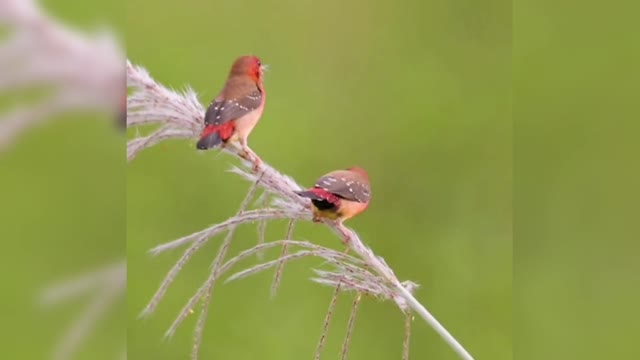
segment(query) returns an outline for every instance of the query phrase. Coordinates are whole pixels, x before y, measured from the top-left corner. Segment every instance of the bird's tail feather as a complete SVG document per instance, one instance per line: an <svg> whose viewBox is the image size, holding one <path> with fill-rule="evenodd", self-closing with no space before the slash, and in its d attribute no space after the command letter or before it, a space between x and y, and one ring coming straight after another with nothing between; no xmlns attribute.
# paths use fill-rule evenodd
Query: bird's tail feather
<svg viewBox="0 0 640 360"><path fill-rule="evenodd" d="M219 145L224 142L228 141L232 136L235 130L235 122L230 121L225 123L218 125L211 124L205 127L197 144L197 148L201 150L205 150L210 149Z"/></svg>
<svg viewBox="0 0 640 360"><path fill-rule="evenodd" d="M298 195L302 197L308 198L314 200L324 200L324 199L314 192L310 190L306 190L308 191L300 191L294 192Z"/></svg>
<svg viewBox="0 0 640 360"><path fill-rule="evenodd" d="M199 140L197 144L197 149L201 150L205 150L210 149L219 145L223 140L220 134L220 127L213 125L209 125L203 131Z"/></svg>
<svg viewBox="0 0 640 360"><path fill-rule="evenodd" d="M222 142L222 140L217 132L213 132L213 133L208 134L201 137L197 143L197 149L201 150L205 150L210 149L217 146L218 145Z"/></svg>

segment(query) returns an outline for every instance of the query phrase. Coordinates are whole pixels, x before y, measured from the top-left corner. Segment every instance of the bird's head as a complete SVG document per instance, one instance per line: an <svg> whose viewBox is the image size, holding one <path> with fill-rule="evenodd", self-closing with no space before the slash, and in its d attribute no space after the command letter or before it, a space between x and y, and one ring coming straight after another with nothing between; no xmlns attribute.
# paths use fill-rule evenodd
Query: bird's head
<svg viewBox="0 0 640 360"><path fill-rule="evenodd" d="M349 167L347 170L355 173L361 176L368 181L369 181L369 177L367 172L363 168L356 166L351 166L353 167Z"/></svg>
<svg viewBox="0 0 640 360"><path fill-rule="evenodd" d="M255 56L241 56L235 60L231 69L231 75L242 76L247 76L251 77L254 81L259 82L262 80L263 74L266 69L266 65L262 64L260 59Z"/></svg>

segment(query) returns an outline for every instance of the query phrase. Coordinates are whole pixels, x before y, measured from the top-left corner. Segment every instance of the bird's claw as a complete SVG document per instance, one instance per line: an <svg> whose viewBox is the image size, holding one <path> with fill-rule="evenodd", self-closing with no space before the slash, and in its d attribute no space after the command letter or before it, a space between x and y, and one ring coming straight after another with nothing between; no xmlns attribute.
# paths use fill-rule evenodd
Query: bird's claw
<svg viewBox="0 0 640 360"><path fill-rule="evenodd" d="M249 162L252 164L252 172L254 173L258 173L260 169L262 164L262 160L254 153L250 149L246 147L242 147L239 151L238 154L240 157Z"/></svg>
<svg viewBox="0 0 640 360"><path fill-rule="evenodd" d="M249 154L246 150L242 149L238 151L238 155L243 159L247 161L251 161L249 155Z"/></svg>
<svg viewBox="0 0 640 360"><path fill-rule="evenodd" d="M343 236L342 235L342 240L345 245L349 244L351 241L351 235L349 231L347 230L342 222L343 221L335 221L336 225Z"/></svg>
<svg viewBox="0 0 640 360"><path fill-rule="evenodd" d="M250 161L253 163L252 170L254 173L258 173L259 172L262 165L262 160L258 158L256 158L252 160L254 161Z"/></svg>

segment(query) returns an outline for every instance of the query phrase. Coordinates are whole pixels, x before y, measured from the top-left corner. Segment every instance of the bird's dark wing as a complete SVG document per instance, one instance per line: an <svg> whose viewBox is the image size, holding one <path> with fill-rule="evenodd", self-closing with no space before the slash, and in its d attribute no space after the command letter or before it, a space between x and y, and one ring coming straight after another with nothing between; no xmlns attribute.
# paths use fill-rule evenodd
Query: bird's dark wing
<svg viewBox="0 0 640 360"><path fill-rule="evenodd" d="M344 199L351 201L362 202L360 203L368 202L370 198L370 190L368 185L356 178L345 172L337 171L336 172L328 174L318 179L314 186L323 189Z"/></svg>
<svg viewBox="0 0 640 360"><path fill-rule="evenodd" d="M245 96L237 99L220 100L216 98L209 106L206 112L204 120L205 126L210 125L218 125L237 119L258 108L262 102L262 94L258 89Z"/></svg>

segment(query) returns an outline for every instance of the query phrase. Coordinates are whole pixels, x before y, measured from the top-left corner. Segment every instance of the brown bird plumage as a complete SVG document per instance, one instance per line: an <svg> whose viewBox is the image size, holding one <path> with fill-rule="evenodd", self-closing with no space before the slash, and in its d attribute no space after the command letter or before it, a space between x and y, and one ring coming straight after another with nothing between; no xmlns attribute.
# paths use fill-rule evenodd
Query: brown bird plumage
<svg viewBox="0 0 640 360"><path fill-rule="evenodd" d="M370 185L368 175L364 169L357 167L352 167L345 170L339 170L331 172L319 178L313 187L305 191L297 192L298 195L311 199L313 206L314 216L314 220L318 221L322 218L328 218L342 222L355 216L364 211L368 206L371 196Z"/></svg>
<svg viewBox="0 0 640 360"><path fill-rule="evenodd" d="M252 56L242 56L234 61L225 85L219 94L211 103L206 111L204 119L205 127L197 144L197 149L206 150L218 146L224 146L230 142L238 142L243 156L256 163L259 159L249 148L246 140L263 113L266 96L263 83L263 77L264 67L259 58Z"/></svg>

